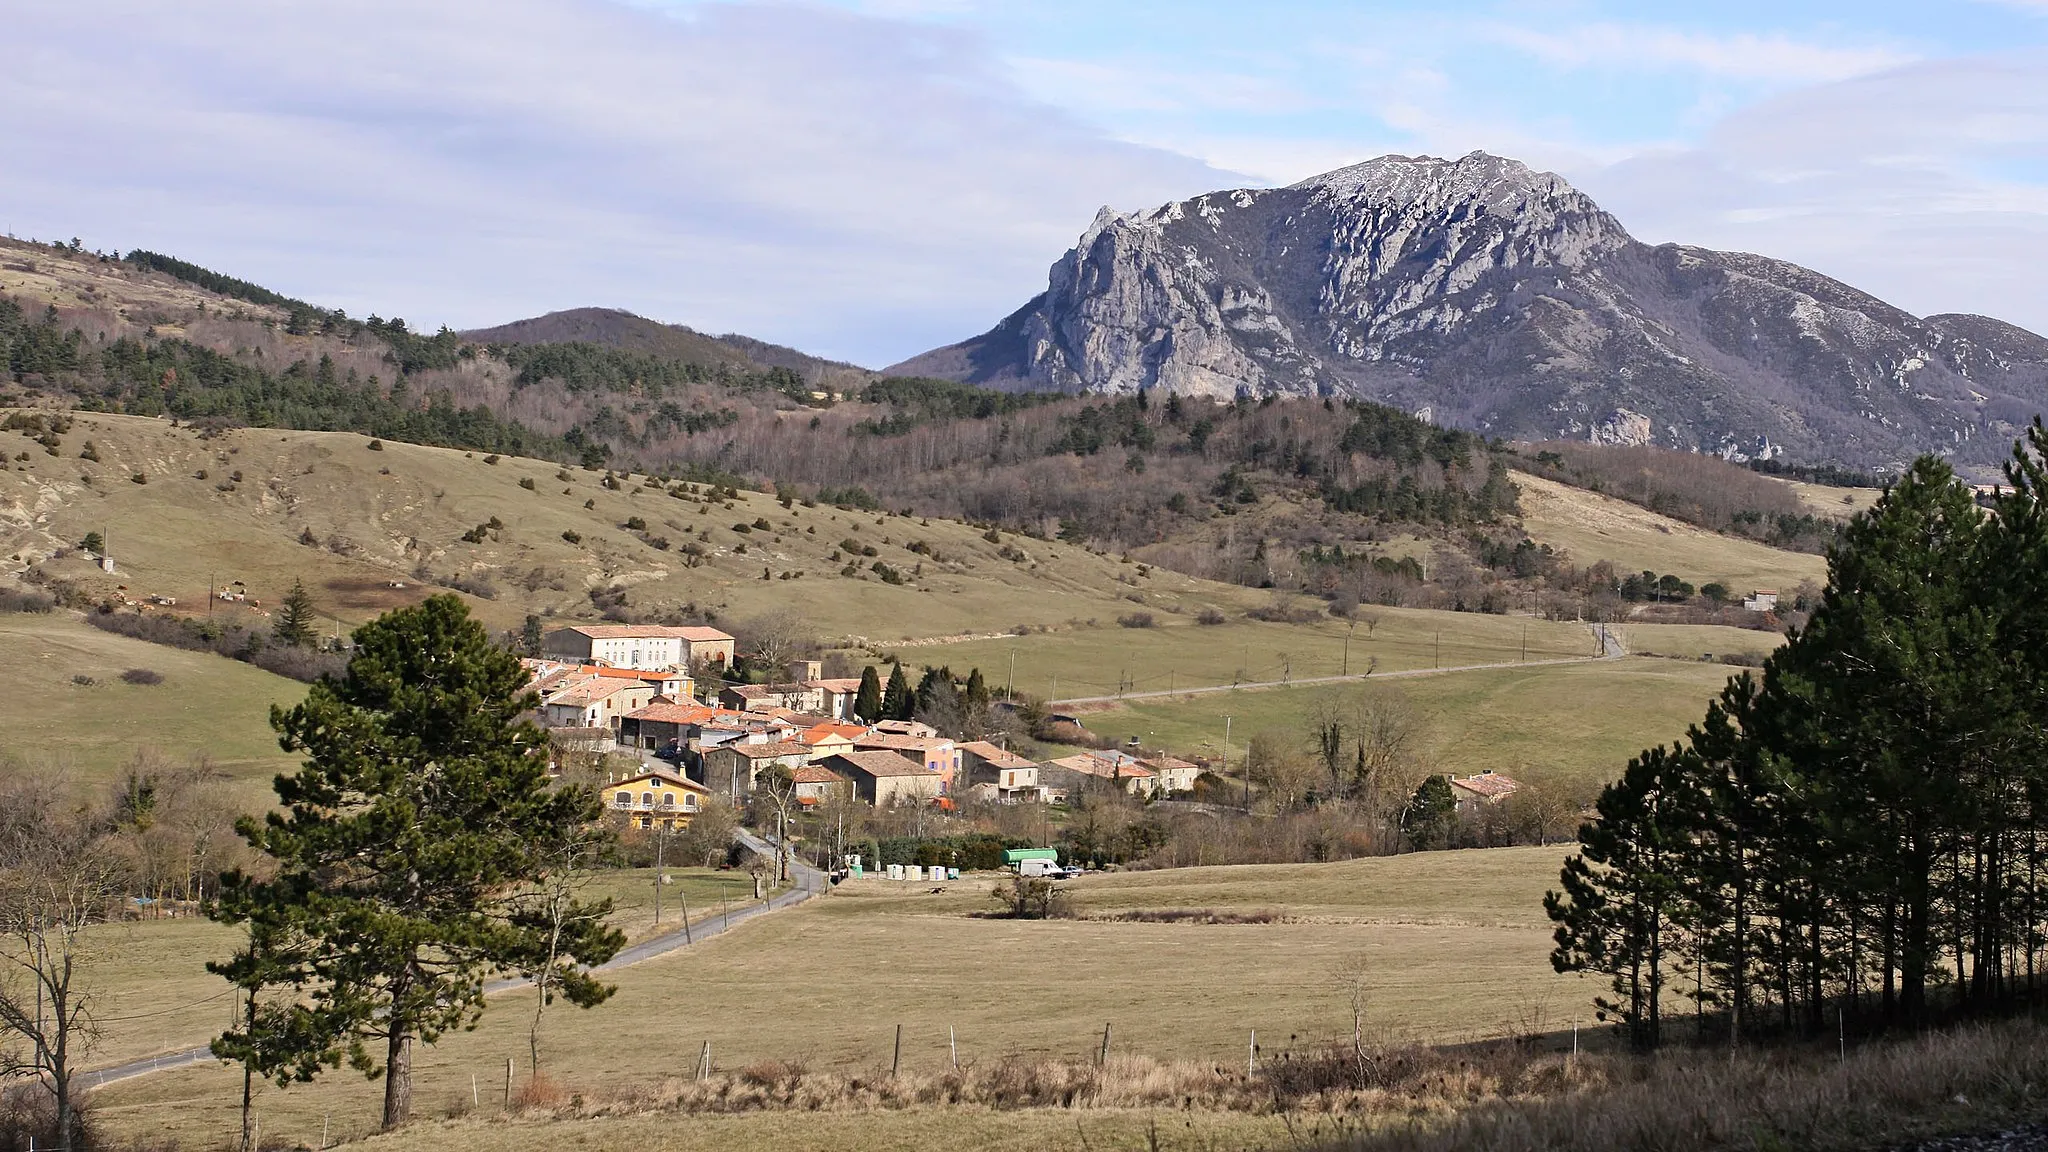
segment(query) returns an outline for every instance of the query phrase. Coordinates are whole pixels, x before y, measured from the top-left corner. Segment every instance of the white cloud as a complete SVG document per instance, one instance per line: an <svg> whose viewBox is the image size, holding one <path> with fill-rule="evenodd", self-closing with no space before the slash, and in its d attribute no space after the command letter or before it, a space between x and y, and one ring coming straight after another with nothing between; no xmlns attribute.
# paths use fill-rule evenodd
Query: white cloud
<svg viewBox="0 0 2048 1152"><path fill-rule="evenodd" d="M2048 296L2037 270L2048 265L2048 88L2048 50L2032 49L1993 56L1931 62L1780 95L1725 118L1695 147L1652 152L1603 168L1573 172L1575 180L1642 238L1758 252L1805 264L1921 315L1952 310L1984 313L2048 333Z"/></svg>
<svg viewBox="0 0 2048 1152"><path fill-rule="evenodd" d="M977 39L964 33L809 8L697 5L672 15L595 0L368 0L347 12L254 0L81 0L12 13L10 41L28 46L0 76L0 229L164 250L325 303L464 327L580 304L609 304L714 330L738 330L876 364L975 332L1043 287L1044 270L1103 202L1139 206L1230 182L1198 161L1117 141L1022 94Z"/></svg>
<svg viewBox="0 0 2048 1152"><path fill-rule="evenodd" d="M1636 71L1678 68L1735 80L1803 83L1844 79L1905 63L1914 55L1892 46L1819 44L1801 41L1783 35L1747 33L1716 35L1692 30L1612 23L1592 23L1554 32L1503 23L1481 23L1474 30L1480 37L1518 50L1557 67L1571 68L1592 67Z"/></svg>

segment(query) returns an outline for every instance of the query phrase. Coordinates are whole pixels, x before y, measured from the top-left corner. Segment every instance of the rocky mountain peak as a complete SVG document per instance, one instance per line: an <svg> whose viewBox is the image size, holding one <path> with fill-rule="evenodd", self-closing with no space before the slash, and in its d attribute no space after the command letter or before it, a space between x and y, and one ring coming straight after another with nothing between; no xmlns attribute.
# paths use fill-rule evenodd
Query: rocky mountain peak
<svg viewBox="0 0 2048 1152"><path fill-rule="evenodd" d="M1932 449L1966 462L2001 459L2020 424L2048 407L2048 345L2029 333L1977 317L1918 318L1816 272L1766 257L1639 242L1595 202L1559 176L1477 151L1456 159L1384 155L1278 189L1221 190L1134 213L1104 208L1049 273L1047 291L984 335L892 368L1014 388L1117 392L1150 389L1219 397L1276 393L1352 395L1429 413L1436 421L1512 438L1616 438L1741 457L1762 454L1885 468Z"/></svg>
<svg viewBox="0 0 2048 1152"><path fill-rule="evenodd" d="M1481 203L1492 209L1508 208L1536 199L1576 193L1575 189L1556 174L1536 171L1519 161L1476 151L1456 159L1392 154L1377 157L1305 179L1288 187L1326 195L1332 199L1445 205L1462 202Z"/></svg>

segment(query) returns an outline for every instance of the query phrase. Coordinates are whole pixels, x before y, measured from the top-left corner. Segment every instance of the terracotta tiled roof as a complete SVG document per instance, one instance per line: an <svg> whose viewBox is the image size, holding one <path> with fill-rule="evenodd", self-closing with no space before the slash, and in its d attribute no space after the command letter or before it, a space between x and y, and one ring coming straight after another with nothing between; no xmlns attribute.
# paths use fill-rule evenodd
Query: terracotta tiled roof
<svg viewBox="0 0 2048 1152"><path fill-rule="evenodd" d="M793 775L794 782L800 784L846 784L845 778L826 768L816 765L805 765L794 770Z"/></svg>
<svg viewBox="0 0 2048 1152"><path fill-rule="evenodd" d="M835 754L827 763L842 762L870 776L924 776L933 774L922 765L909 760L893 752L878 750Z"/></svg>
<svg viewBox="0 0 2048 1152"><path fill-rule="evenodd" d="M567 687L545 698L543 703L553 705L578 706L597 702L640 685L633 682L594 678L588 681Z"/></svg>
<svg viewBox="0 0 2048 1152"><path fill-rule="evenodd" d="M815 743L831 737L838 736L850 740L855 740L866 735L868 730L860 725L828 722L812 726L803 732L800 738L809 743Z"/></svg>
<svg viewBox="0 0 2048 1152"><path fill-rule="evenodd" d="M789 756L807 756L811 754L811 748L800 743L776 741L777 742L753 743L740 742L723 745L722 749L741 754L751 759L771 759Z"/></svg>
<svg viewBox="0 0 2048 1152"><path fill-rule="evenodd" d="M1461 779L1453 777L1449 782L1452 786L1471 792L1478 796L1490 799L1508 795L1519 790L1520 783L1506 776L1496 773L1483 773Z"/></svg>
<svg viewBox="0 0 2048 1152"><path fill-rule="evenodd" d="M1036 762L1004 749L986 741L965 742L957 746L964 752L974 755L992 766L999 768L1017 768L1035 766Z"/></svg>
<svg viewBox="0 0 2048 1152"><path fill-rule="evenodd" d="M935 746L951 743L943 738L918 737L898 735L882 732L872 732L866 735L854 738L856 748L873 748L924 752L932 750Z"/></svg>
<svg viewBox="0 0 2048 1152"><path fill-rule="evenodd" d="M680 638L694 643L732 641L734 637L714 628L695 626L680 627L656 625L579 625L565 629L593 639L668 638Z"/></svg>
<svg viewBox="0 0 2048 1152"><path fill-rule="evenodd" d="M687 790L709 795L709 790L704 786L686 778L661 771L648 771L605 785L606 790L633 786L645 783L652 783L683 788Z"/></svg>
<svg viewBox="0 0 2048 1152"><path fill-rule="evenodd" d="M738 717L739 713L694 704L656 703L628 713L625 718L647 721L678 724L706 724L723 718Z"/></svg>
<svg viewBox="0 0 2048 1152"><path fill-rule="evenodd" d="M1132 760L1119 764L1088 753L1082 753L1050 761L1047 763L1078 772L1104 778L1118 778L1127 779L1152 777L1156 773Z"/></svg>

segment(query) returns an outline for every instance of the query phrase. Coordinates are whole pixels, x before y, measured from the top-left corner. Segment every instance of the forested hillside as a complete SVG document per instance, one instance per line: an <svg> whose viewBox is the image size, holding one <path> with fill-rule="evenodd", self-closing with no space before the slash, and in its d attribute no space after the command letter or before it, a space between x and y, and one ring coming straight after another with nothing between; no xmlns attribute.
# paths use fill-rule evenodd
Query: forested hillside
<svg viewBox="0 0 2048 1152"><path fill-rule="evenodd" d="M1132 555L1193 575L1353 600L1502 611L1515 593L1556 593L1554 611L1585 612L1589 598L1624 597L1662 575L1579 567L1521 533L1510 463L1618 494L1712 528L1813 549L1833 530L1775 491L1686 500L1689 474L1658 453L1655 470L1591 446L1547 446L1532 456L1365 401L1270 397L1227 402L1143 392L1112 398L999 392L946 381L866 375L740 336L713 338L623 314L584 309L487 331L505 342L479 343L447 330L422 335L400 319L352 318L168 256L138 251L123 257L9 241L0 268L0 356L10 377L0 403L51 404L204 423L353 431L383 438L690 477L854 507L954 518ZM1670 587L1705 585L1713 573L1683 573ZM1628 482L1629 472L1662 477L1656 485Z"/></svg>

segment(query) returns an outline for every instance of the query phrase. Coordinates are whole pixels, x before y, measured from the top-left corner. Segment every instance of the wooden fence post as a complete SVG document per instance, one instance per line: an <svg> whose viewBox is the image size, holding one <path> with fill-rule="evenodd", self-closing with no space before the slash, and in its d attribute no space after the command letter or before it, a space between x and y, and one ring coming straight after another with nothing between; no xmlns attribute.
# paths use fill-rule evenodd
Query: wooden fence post
<svg viewBox="0 0 2048 1152"><path fill-rule="evenodd" d="M891 1070L890 1074L892 1078L898 1074L900 1067L901 1046L903 1026L899 1023L895 1029L895 1036Z"/></svg>
<svg viewBox="0 0 2048 1152"><path fill-rule="evenodd" d="M1101 1044L1096 1063L1098 1068L1104 1066L1108 1057L1111 1043L1111 1027L1110 1023L1105 1023Z"/></svg>

